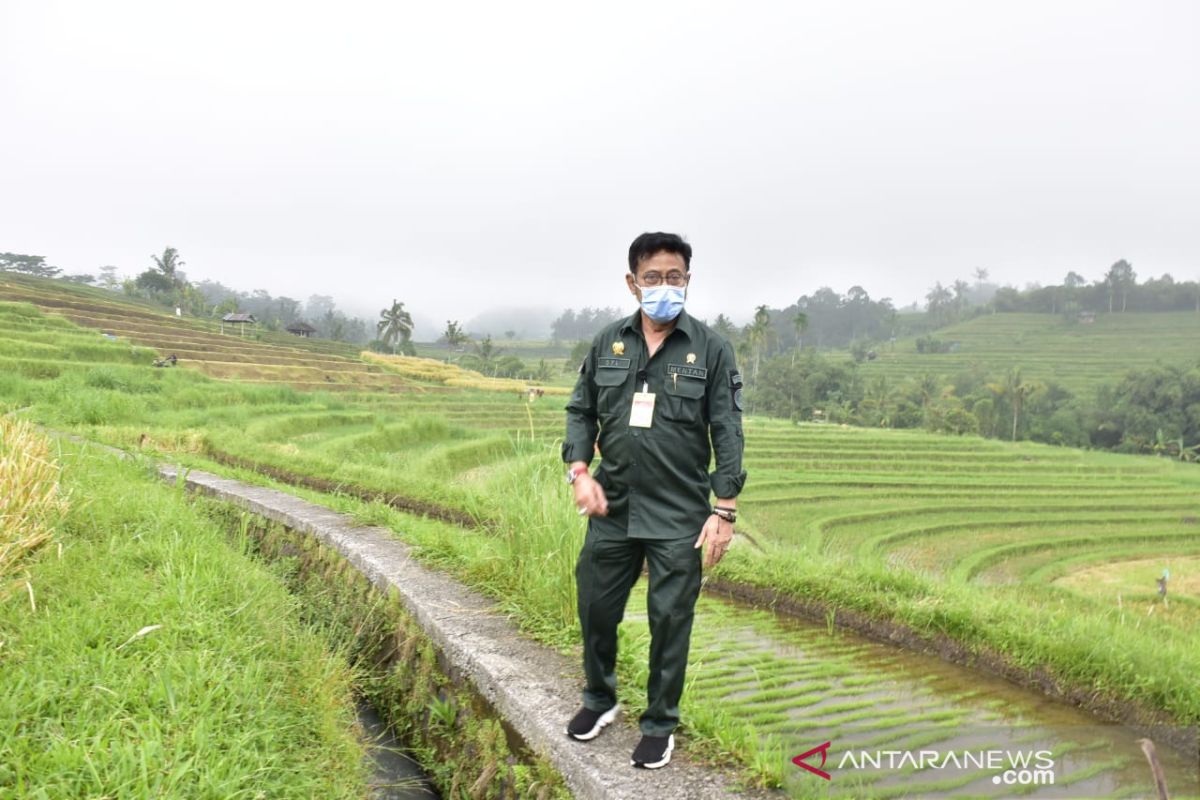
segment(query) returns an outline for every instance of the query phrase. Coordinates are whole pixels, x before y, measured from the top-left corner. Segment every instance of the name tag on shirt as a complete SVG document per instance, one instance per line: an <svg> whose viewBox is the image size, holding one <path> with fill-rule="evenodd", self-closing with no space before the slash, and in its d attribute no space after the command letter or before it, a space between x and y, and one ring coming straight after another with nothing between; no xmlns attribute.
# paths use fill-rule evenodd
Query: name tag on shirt
<svg viewBox="0 0 1200 800"><path fill-rule="evenodd" d="M643 391L634 393L629 426L634 427L650 428L652 424L655 394Z"/></svg>

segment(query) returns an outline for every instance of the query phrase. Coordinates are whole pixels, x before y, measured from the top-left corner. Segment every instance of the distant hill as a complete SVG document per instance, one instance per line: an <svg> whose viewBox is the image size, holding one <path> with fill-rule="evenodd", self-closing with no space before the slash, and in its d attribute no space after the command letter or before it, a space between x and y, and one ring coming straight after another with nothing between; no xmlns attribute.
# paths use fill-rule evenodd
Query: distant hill
<svg viewBox="0 0 1200 800"><path fill-rule="evenodd" d="M1077 394L1088 393L1101 383L1114 381L1130 370L1159 362L1166 364L1190 364L1200 360L1200 315L1193 312L1129 313L1095 314L1092 323L1066 319L1061 315L1029 313L1000 313L983 316L918 337L901 338L892 345L885 343L875 347L876 359L862 362L863 376L885 375L896 380L926 373L946 375L977 367L996 375L1018 365L1026 377L1042 381L1055 381ZM935 345L950 352L918 352L918 339L935 340Z"/></svg>

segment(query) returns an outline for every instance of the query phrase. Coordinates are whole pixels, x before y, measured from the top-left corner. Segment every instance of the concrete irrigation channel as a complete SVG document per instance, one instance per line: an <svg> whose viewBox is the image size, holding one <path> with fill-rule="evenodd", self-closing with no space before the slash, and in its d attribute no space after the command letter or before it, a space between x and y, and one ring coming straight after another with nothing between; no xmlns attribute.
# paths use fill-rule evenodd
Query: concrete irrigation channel
<svg viewBox="0 0 1200 800"><path fill-rule="evenodd" d="M1004 681L924 655L721 598L706 595L699 604L688 691L691 697L715 700L739 724L751 724L775 756L788 762L782 796L803 797L1147 797L1153 795L1153 782L1135 732ZM655 796L688 798L727 797L737 789L731 777L680 758L668 769L653 774L629 769L627 758L637 736L632 724L622 725L585 747L563 737L562 724L577 704L577 666L571 661L524 638L481 597L410 559L408 548L389 530L358 527L348 517L284 493L201 472L162 466L161 475L317 539L338 551L378 587L396 589L454 670L503 716L529 747L552 762L577 798L612 798ZM1166 748L1158 748L1174 798L1200 795L1196 759ZM827 780L790 760L825 743ZM632 601L625 634L646 637L644 596L638 592ZM917 766L897 753L930 754ZM820 767L819 752L803 762Z"/></svg>

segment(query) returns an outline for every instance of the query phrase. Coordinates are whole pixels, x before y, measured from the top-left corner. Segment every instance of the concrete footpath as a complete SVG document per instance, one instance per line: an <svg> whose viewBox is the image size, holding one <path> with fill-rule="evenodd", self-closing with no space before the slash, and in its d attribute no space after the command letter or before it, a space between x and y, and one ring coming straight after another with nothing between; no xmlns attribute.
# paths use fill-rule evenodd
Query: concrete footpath
<svg viewBox="0 0 1200 800"><path fill-rule="evenodd" d="M465 679L509 723L532 749L544 757L561 773L575 797L585 800L612 800L652 798L686 799L781 796L774 793L739 793L727 775L688 762L685 750L664 769L649 771L632 768L629 759L639 735L633 722L622 718L591 743L574 742L565 735L565 724L580 705L581 665L520 635L513 623L494 611L494 603L444 575L424 568L411 557L409 548L387 529L357 526L350 517L285 493L194 470L182 472L187 486L316 538L338 552L382 590L396 589L408 610L444 656L455 679ZM179 467L163 465L158 468L162 478L174 484L181 473Z"/></svg>

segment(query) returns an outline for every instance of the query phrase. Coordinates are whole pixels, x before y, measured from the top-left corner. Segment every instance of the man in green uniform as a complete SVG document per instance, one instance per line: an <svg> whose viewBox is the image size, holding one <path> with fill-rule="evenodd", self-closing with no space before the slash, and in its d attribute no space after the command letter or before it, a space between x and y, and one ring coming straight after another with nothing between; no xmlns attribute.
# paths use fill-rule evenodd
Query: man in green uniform
<svg viewBox="0 0 1200 800"><path fill-rule="evenodd" d="M646 562L649 568L648 611L651 635L647 709L640 719L641 739L631 759L634 766L656 768L669 763L679 716L694 608L701 584L701 548L705 568L716 565L732 541L737 497L744 483L741 381L730 343L682 310L690 275L691 246L675 234L643 233L629 249L627 285L641 306L631 317L605 327L594 339L569 402L563 456L579 513L590 517L576 572L586 682L582 708L568 724L567 734L581 741L593 739L617 714L616 677L617 631L631 589ZM594 476L588 471L597 447L602 461ZM708 471L715 450L715 470Z"/></svg>

